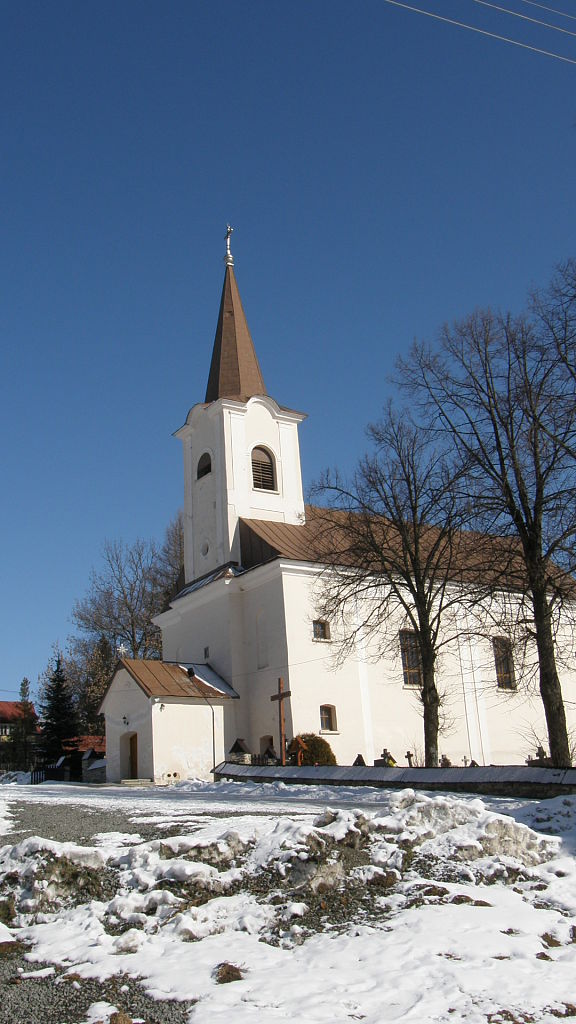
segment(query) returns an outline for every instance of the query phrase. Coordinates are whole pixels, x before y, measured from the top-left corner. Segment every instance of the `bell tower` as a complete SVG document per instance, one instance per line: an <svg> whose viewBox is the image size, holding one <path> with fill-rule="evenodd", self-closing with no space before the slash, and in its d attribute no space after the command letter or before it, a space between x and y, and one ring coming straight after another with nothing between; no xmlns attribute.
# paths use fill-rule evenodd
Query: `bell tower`
<svg viewBox="0 0 576 1024"><path fill-rule="evenodd" d="M192 407L185 423L175 434L183 441L185 481L184 523L185 568L187 584L230 562L241 562L238 524L240 518L264 519L299 524L305 520L298 435L298 426L306 415L279 406L267 393L243 308L235 276L231 244L232 227L228 226L226 236L225 273L217 325L204 403Z"/></svg>

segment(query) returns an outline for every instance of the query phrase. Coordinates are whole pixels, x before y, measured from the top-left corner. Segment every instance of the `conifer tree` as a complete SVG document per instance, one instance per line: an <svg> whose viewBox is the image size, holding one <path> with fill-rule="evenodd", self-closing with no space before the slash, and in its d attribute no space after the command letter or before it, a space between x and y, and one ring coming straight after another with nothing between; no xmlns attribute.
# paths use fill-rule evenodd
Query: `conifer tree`
<svg viewBox="0 0 576 1024"><path fill-rule="evenodd" d="M57 653L54 668L46 683L42 701L40 706L42 720L40 750L45 761L49 762L57 760L63 753L63 742L73 740L78 734L76 709L62 664L62 654Z"/></svg>

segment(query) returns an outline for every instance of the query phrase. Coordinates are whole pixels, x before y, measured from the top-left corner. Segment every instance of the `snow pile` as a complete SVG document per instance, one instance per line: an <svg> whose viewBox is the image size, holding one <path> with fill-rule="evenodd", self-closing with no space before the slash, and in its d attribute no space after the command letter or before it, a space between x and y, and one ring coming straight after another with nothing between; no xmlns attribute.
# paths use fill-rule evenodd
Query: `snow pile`
<svg viewBox="0 0 576 1024"><path fill-rule="evenodd" d="M543 1024L571 1015L576 946L576 864L570 844L576 834L576 798L518 805L515 816L495 812L484 800L420 794L407 790L391 794L356 793L357 808L337 807L337 794L323 792L333 805L267 814L270 793L261 787L263 814L237 803L235 816L214 816L199 808L203 790L188 791L186 822L194 821L188 832L143 843L137 832L101 833L91 847L33 837L0 850L0 904L15 936L33 945L28 958L82 978L105 979L122 973L140 980L154 997L197 1001L190 1019L199 1024L233 1018L239 1024L297 1018L312 1024L362 1019L371 1024L403 1020L482 1024L504 1020L537 1020ZM157 822L181 820L179 797L158 799ZM154 815L135 799L133 820ZM531 824L551 830L561 823L563 839L536 831Z"/></svg>
<svg viewBox="0 0 576 1024"><path fill-rule="evenodd" d="M31 780L31 772L14 771L1 773L0 776L0 785L29 785Z"/></svg>

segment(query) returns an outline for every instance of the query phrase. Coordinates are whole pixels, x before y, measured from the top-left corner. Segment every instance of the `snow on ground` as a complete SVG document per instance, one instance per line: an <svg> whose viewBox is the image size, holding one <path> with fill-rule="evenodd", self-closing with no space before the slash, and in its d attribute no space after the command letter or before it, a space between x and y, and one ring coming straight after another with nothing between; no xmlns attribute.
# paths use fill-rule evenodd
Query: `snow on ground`
<svg viewBox="0 0 576 1024"><path fill-rule="evenodd" d="M9 805L10 802L0 799L0 837L6 834L10 830L12 823L12 816Z"/></svg>
<svg viewBox="0 0 576 1024"><path fill-rule="evenodd" d="M540 803L368 789L272 785L187 783L168 790L86 789L49 783L40 787L9 786L0 791L0 826L7 834L11 800L81 803L92 811L114 807L129 813L131 832L98 833L89 846L32 837L0 849L0 899L12 888L17 900L11 934L32 944L30 963L48 962L80 977L106 978L122 973L136 977L154 997L197 1001L189 1014L192 1024L213 1024L232 1019L239 1024L297 1019L306 1024L343 1024L358 1019L373 1024L393 1022L495 1024L503 1020L547 1024L576 1015L576 797L561 797ZM219 984L220 964L233 964L238 981ZM160 838L143 842L137 827L154 823ZM89 1020L107 1020L113 1008L92 1007Z"/></svg>

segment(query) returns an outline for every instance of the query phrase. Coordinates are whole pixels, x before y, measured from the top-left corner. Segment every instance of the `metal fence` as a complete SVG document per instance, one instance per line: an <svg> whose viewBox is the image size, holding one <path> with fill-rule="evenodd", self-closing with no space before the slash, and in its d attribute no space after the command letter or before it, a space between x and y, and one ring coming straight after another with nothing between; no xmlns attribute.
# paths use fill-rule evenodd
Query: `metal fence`
<svg viewBox="0 0 576 1024"><path fill-rule="evenodd" d="M69 781L70 777L70 768L61 766L40 766L33 769L31 773L31 784L34 785L42 783L48 780L55 781Z"/></svg>

